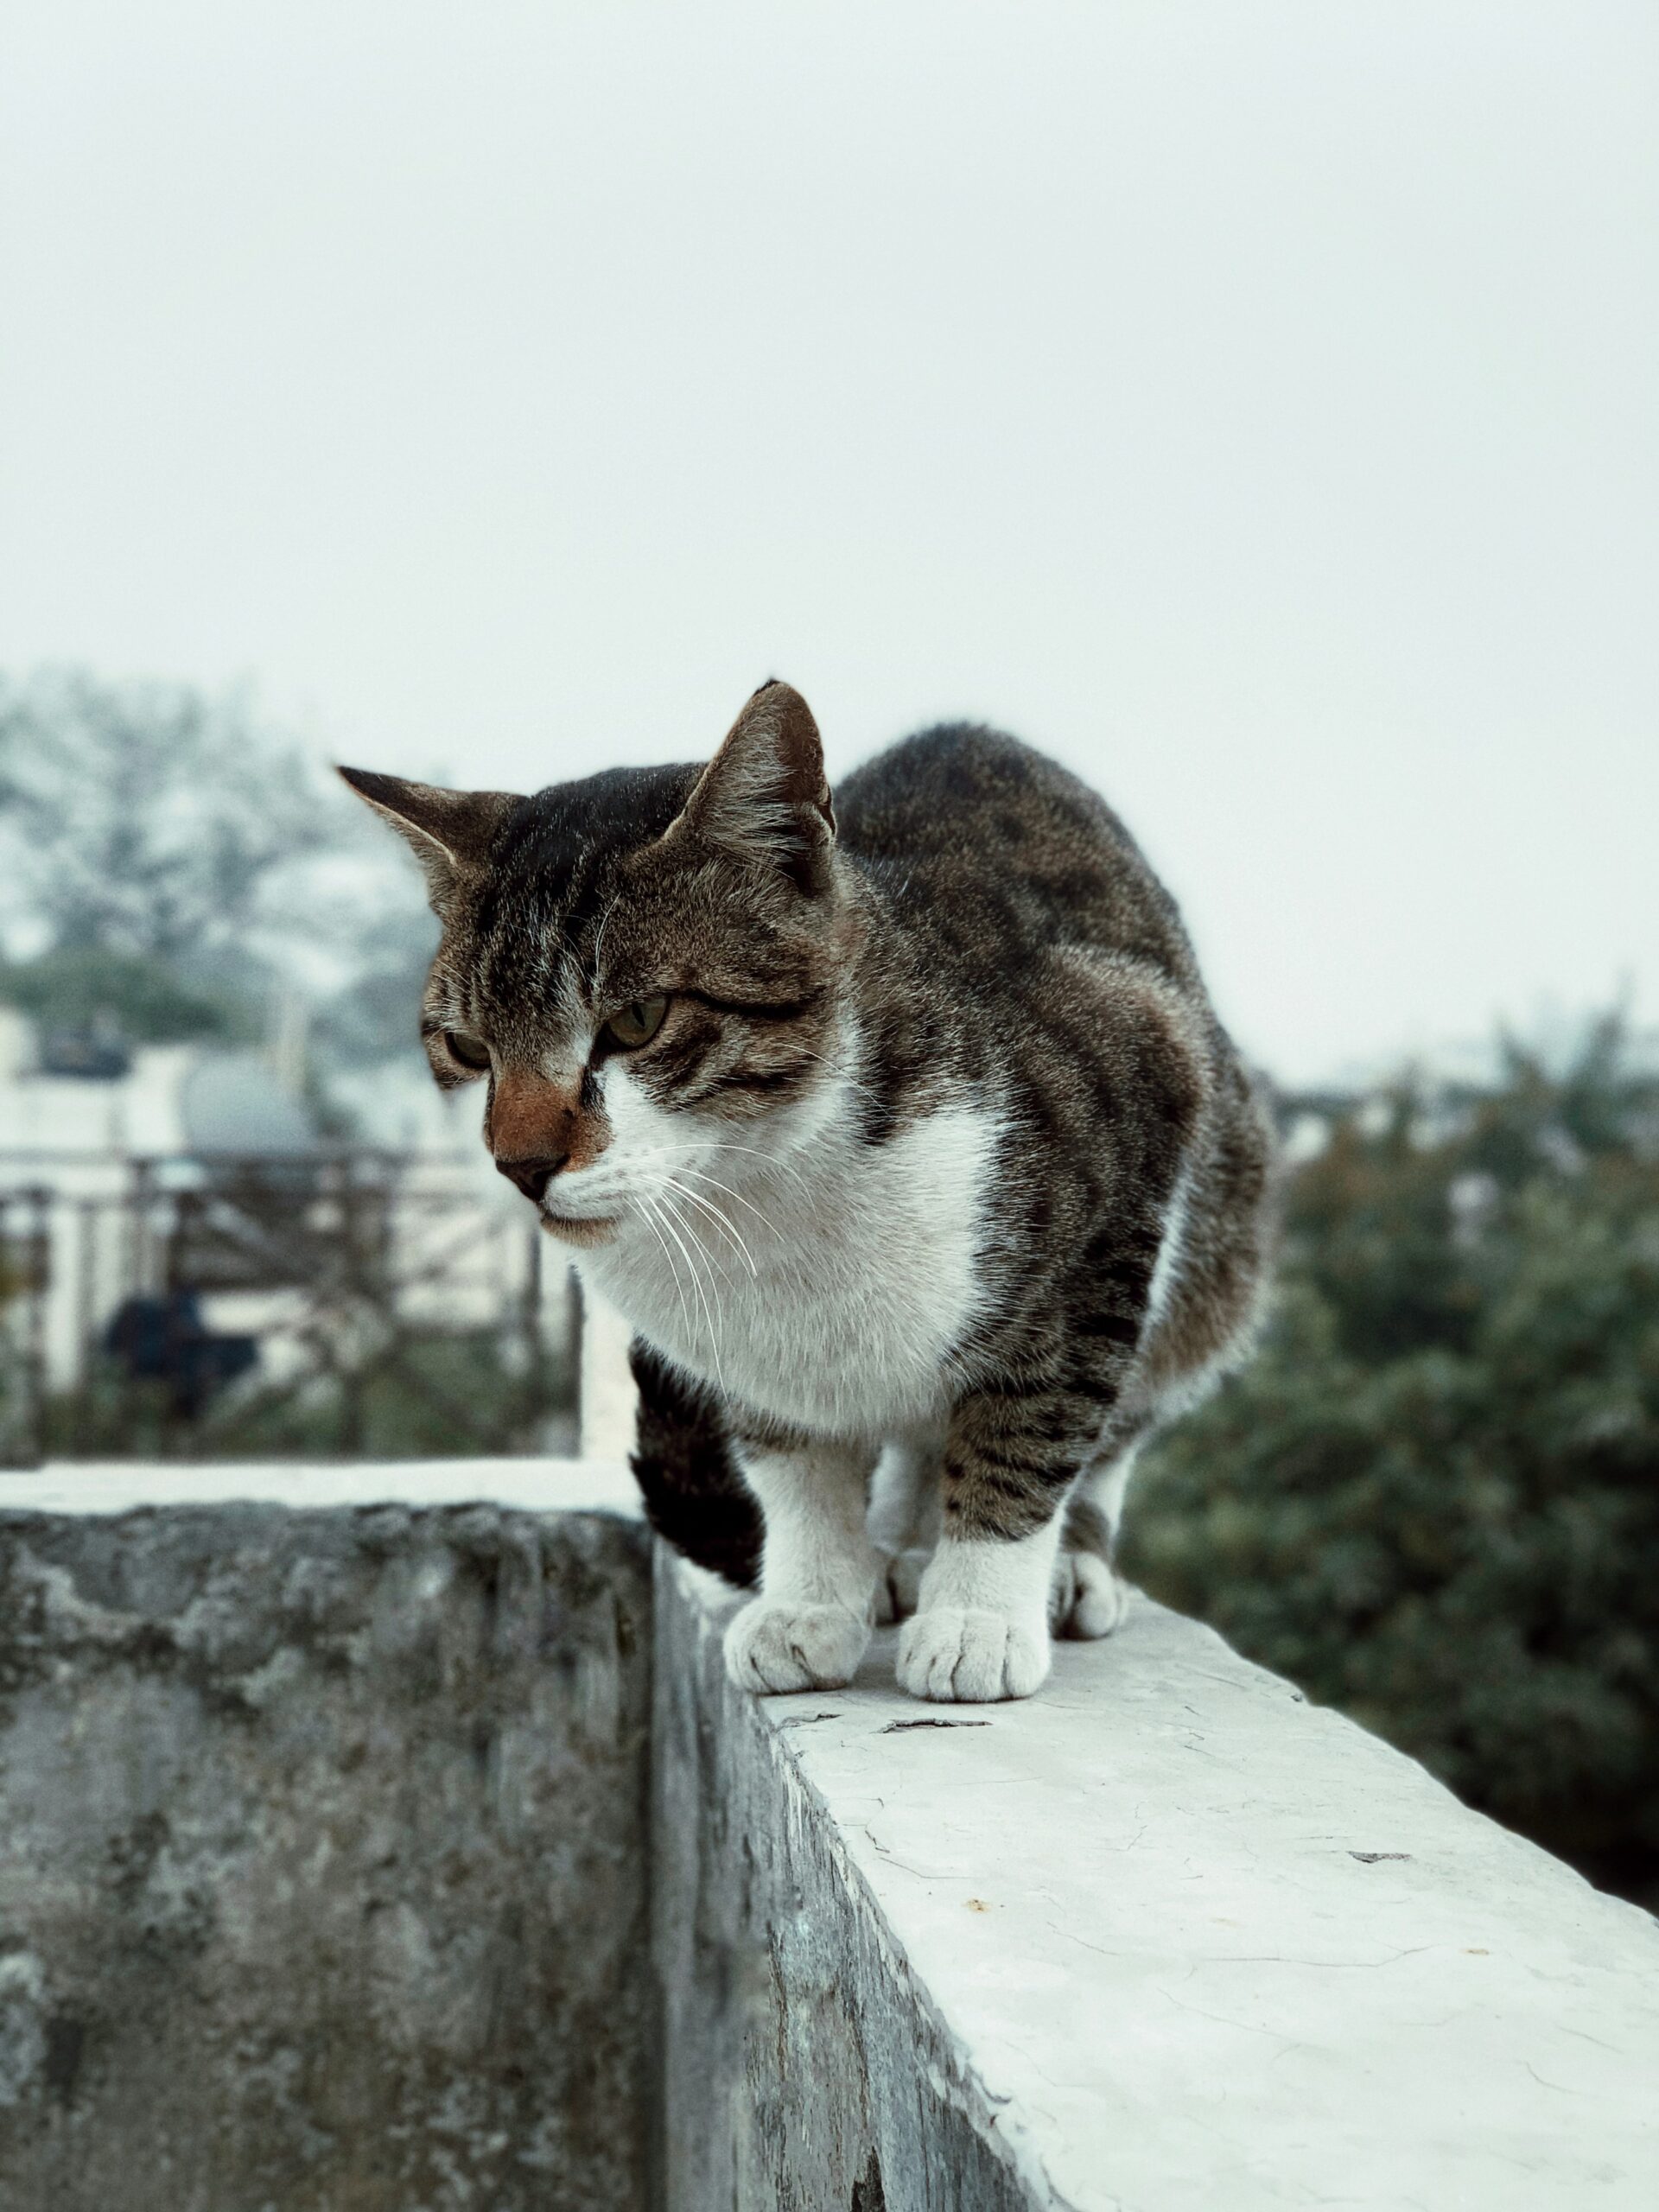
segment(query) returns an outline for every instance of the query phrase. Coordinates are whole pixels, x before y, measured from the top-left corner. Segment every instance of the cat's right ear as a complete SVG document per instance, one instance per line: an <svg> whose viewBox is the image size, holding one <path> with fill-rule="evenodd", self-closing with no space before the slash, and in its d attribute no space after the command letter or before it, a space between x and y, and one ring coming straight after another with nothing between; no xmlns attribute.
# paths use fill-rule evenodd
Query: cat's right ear
<svg viewBox="0 0 1659 2212"><path fill-rule="evenodd" d="M694 837L753 863L779 868L810 894L823 891L830 882L836 822L817 727L805 700L793 687L772 678L753 694L716 753L702 774L663 842Z"/></svg>
<svg viewBox="0 0 1659 2212"><path fill-rule="evenodd" d="M494 831L518 799L511 793L458 791L342 766L337 770L343 780L406 841L425 872L431 904L441 915L459 880L486 867Z"/></svg>

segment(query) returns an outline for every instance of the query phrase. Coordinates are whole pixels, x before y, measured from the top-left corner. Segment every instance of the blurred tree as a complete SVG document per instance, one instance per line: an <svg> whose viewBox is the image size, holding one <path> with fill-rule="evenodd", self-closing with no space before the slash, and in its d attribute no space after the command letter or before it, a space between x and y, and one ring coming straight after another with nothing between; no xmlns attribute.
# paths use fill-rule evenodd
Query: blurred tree
<svg viewBox="0 0 1659 2212"><path fill-rule="evenodd" d="M316 1031L327 1051L344 1065L372 1065L400 1054L418 1057L418 1021L422 995L438 937L438 922L411 884L403 901L396 895L400 883L377 910L364 916L355 933L356 974L321 1005Z"/></svg>
<svg viewBox="0 0 1659 2212"><path fill-rule="evenodd" d="M299 751L259 726L239 699L211 700L184 686L110 683L73 669L0 683L0 997L44 1023L81 1029L111 1019L134 1042L251 1041L260 1035L278 982L322 1007L314 1032L325 1068L310 1071L322 1124L340 1133L340 1114L326 1096L326 1065L372 1062L414 1046L414 1012L435 930L418 890L360 806L310 770Z"/></svg>
<svg viewBox="0 0 1659 2212"><path fill-rule="evenodd" d="M246 940L258 918L262 897L274 872L330 842L331 819L299 754L258 734L238 700L209 701L185 687L107 683L76 670L44 673L20 684L0 680L0 826L7 835L11 894L54 950L99 951L173 964L224 940Z"/></svg>
<svg viewBox="0 0 1659 2212"><path fill-rule="evenodd" d="M1563 1074L1511 1046L1500 1081L1486 1092L1437 1093L1404 1083L1383 1102L1338 1115L1325 1149L1292 1179L1278 1308L1258 1359L1151 1453L1129 1526L1125 1567L1158 1597L1211 1620L1244 1650L1413 1752L1469 1801L1630 1893L1659 1896L1659 1082L1632 1067L1620 1022L1606 1020Z"/></svg>

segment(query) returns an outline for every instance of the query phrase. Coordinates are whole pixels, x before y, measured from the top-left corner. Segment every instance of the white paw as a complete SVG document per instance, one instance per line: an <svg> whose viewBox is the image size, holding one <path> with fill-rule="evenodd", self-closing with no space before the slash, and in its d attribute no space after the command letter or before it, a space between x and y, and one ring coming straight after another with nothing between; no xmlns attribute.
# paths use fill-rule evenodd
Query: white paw
<svg viewBox="0 0 1659 2212"><path fill-rule="evenodd" d="M937 1701L980 1702L1030 1696L1049 1672L1050 1655L1047 1635L989 1610L937 1607L918 1613L906 1624L900 1639L897 1667L899 1685L912 1695Z"/></svg>
<svg viewBox="0 0 1659 2212"><path fill-rule="evenodd" d="M747 1605L728 1625L723 1644L729 1678L740 1688L759 1694L842 1687L852 1678L868 1642L870 1630L866 1619L841 1606L760 1599Z"/></svg>
<svg viewBox="0 0 1659 2212"><path fill-rule="evenodd" d="M874 1599L874 1618L877 1626L889 1626L916 1613L920 1581L929 1556L925 1550L911 1549L892 1555L877 1580Z"/></svg>
<svg viewBox="0 0 1659 2212"><path fill-rule="evenodd" d="M1109 1635L1121 1623L1125 1606L1124 1588L1108 1563L1096 1553L1062 1550L1057 1559L1050 1598L1049 1619L1053 1633L1070 1638L1092 1640Z"/></svg>

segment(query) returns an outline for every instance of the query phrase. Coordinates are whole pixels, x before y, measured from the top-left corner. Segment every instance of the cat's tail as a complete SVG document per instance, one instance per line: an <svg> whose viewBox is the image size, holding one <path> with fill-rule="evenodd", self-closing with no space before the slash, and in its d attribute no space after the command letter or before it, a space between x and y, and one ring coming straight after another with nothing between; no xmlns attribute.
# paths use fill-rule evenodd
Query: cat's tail
<svg viewBox="0 0 1659 2212"><path fill-rule="evenodd" d="M760 1506L741 1477L716 1405L638 1337L630 1345L630 1362L639 1394L637 1446L631 1462L641 1491L647 1520L658 1535L690 1559L740 1587L752 1587L758 1580L763 1526Z"/></svg>

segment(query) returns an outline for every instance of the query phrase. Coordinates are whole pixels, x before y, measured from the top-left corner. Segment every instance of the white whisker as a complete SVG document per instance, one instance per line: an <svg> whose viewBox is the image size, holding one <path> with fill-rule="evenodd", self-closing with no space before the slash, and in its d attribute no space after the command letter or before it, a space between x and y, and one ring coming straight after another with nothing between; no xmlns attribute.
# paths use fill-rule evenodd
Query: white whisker
<svg viewBox="0 0 1659 2212"><path fill-rule="evenodd" d="M681 1281L678 1265L658 1225L657 1208L646 1194L641 1193L640 1197L645 1217L668 1262L686 1329L688 1340L691 1340L695 1335L690 1313Z"/></svg>
<svg viewBox="0 0 1659 2212"><path fill-rule="evenodd" d="M691 1173L742 1205L772 1230L778 1231L780 1225L741 1192L723 1183L702 1167L690 1164L716 1154L739 1154L760 1160L765 1168L789 1176L806 1196L810 1196L810 1185L792 1162L757 1147L718 1141L715 1143L654 1144L638 1155L638 1166L647 1168L666 1160L677 1173Z"/></svg>
<svg viewBox="0 0 1659 2212"><path fill-rule="evenodd" d="M723 1250L716 1254L703 1243L701 1233L703 1224L680 1214L677 1201L696 1198L696 1194L683 1189L664 1168L657 1167L648 1201L641 1192L642 1202L652 1203L660 1219L676 1219L698 1252L712 1264L719 1264L721 1281L729 1282L725 1263L727 1256ZM729 1224L715 1211L721 1229L729 1229ZM742 1256L748 1257L745 1248Z"/></svg>
<svg viewBox="0 0 1659 2212"><path fill-rule="evenodd" d="M725 1153L751 1156L760 1160L766 1167L790 1176L810 1195L810 1186L800 1172L791 1161L770 1153L760 1147L726 1142L721 1142L696 1148L709 1154Z"/></svg>
<svg viewBox="0 0 1659 2212"><path fill-rule="evenodd" d="M609 920L620 904L622 894L619 892L613 897L601 918L596 936L593 956L593 982L596 988L599 978L603 938Z"/></svg>
<svg viewBox="0 0 1659 2212"><path fill-rule="evenodd" d="M771 1215L746 1198L741 1192L732 1190L702 1171L681 1163L677 1172L680 1176L690 1176L701 1184L705 1184L732 1202L743 1206L753 1217L755 1223L766 1231L774 1242L783 1241L786 1234L785 1227ZM723 1215L723 1209L716 1207L715 1211ZM728 1224L734 1229L736 1224Z"/></svg>
<svg viewBox="0 0 1659 2212"><path fill-rule="evenodd" d="M697 1192L690 1190L664 1171L661 1173L663 1184L683 1199L698 1207L713 1219L741 1255L748 1268L752 1277L758 1277L758 1269L746 1243L721 1210Z"/></svg>
<svg viewBox="0 0 1659 2212"><path fill-rule="evenodd" d="M715 1370L716 1379L722 1392L725 1389L718 1344L718 1336L712 1309L690 1249L676 1227L672 1218L664 1209L659 1217L685 1258L691 1274L693 1287L708 1321L711 1352Z"/></svg>
<svg viewBox="0 0 1659 2212"><path fill-rule="evenodd" d="M803 1045L798 1045L796 1048L810 1058L815 1059L883 1111L887 1111L887 1103L866 1085L827 1056Z"/></svg>
<svg viewBox="0 0 1659 2212"><path fill-rule="evenodd" d="M698 1181L707 1184L736 1203L742 1205L765 1227L777 1234L779 1224L741 1192L734 1190L704 1171L677 1160L675 1165L678 1174L690 1175Z"/></svg>

